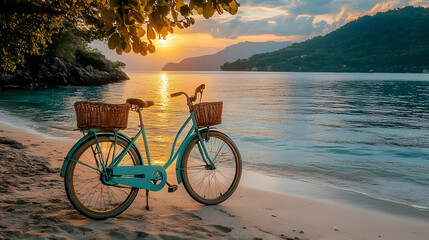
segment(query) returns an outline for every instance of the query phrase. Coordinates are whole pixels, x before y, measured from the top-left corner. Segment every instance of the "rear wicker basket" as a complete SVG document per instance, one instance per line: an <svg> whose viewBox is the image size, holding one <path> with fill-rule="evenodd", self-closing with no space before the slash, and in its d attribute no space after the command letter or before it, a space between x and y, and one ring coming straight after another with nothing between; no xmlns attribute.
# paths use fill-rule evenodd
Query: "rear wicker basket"
<svg viewBox="0 0 429 240"><path fill-rule="evenodd" d="M202 103L196 104L193 107L196 120L197 124L199 128L211 126L219 124L221 124L222 120L222 108L223 102L206 102Z"/></svg>
<svg viewBox="0 0 429 240"><path fill-rule="evenodd" d="M122 129L127 129L128 116L130 108L130 104L108 104L96 102L83 101L79 101L74 104L77 120L77 127L81 129L101 129L105 130Z"/></svg>

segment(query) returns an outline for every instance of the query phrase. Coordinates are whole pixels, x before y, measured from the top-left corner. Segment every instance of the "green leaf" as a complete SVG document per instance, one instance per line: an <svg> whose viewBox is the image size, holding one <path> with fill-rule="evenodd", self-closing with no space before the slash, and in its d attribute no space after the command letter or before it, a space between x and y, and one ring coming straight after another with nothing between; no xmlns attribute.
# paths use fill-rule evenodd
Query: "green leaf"
<svg viewBox="0 0 429 240"><path fill-rule="evenodd" d="M194 0L190 0L189 4L189 8L192 10L193 8L194 10L195 4Z"/></svg>
<svg viewBox="0 0 429 240"><path fill-rule="evenodd" d="M129 0L130 5L134 6L134 7L138 5L139 5L139 1L135 0Z"/></svg>
<svg viewBox="0 0 429 240"><path fill-rule="evenodd" d="M117 54L122 55L122 40L120 43L118 43L117 47L116 45L116 50Z"/></svg>
<svg viewBox="0 0 429 240"><path fill-rule="evenodd" d="M155 52L155 46L153 44L149 44L148 47L148 51L151 53Z"/></svg>
<svg viewBox="0 0 429 240"><path fill-rule="evenodd" d="M105 34L105 36L109 36L113 34L115 31L116 33L116 27L111 27Z"/></svg>
<svg viewBox="0 0 429 240"><path fill-rule="evenodd" d="M112 50L116 48L120 41L120 37L118 33L114 33L109 39L108 41L108 45L109 49L113 49Z"/></svg>
<svg viewBox="0 0 429 240"><path fill-rule="evenodd" d="M125 24L128 25L134 25L135 21L135 20L132 14L128 13L130 14L126 14L125 17Z"/></svg>
<svg viewBox="0 0 429 240"><path fill-rule="evenodd" d="M186 17L190 14L190 10L189 6L185 5L180 8L180 12L182 16Z"/></svg>
<svg viewBox="0 0 429 240"><path fill-rule="evenodd" d="M212 17L215 11L215 9L213 7L212 1L210 0L208 2L204 4L203 15L207 20L208 18Z"/></svg>
<svg viewBox="0 0 429 240"><path fill-rule="evenodd" d="M216 4L216 11L219 13L217 14L222 14L223 13L222 4Z"/></svg>
<svg viewBox="0 0 429 240"><path fill-rule="evenodd" d="M139 12L133 14L134 18L138 21L136 22L143 23L144 23L144 19L143 15Z"/></svg>
<svg viewBox="0 0 429 240"><path fill-rule="evenodd" d="M129 53L131 51L131 47L128 40L126 38L122 43L122 49L127 53Z"/></svg>
<svg viewBox="0 0 429 240"><path fill-rule="evenodd" d="M202 0L194 0L196 6L199 7L203 7L203 5L204 1Z"/></svg>
<svg viewBox="0 0 429 240"><path fill-rule="evenodd" d="M116 8L120 7L121 1L122 0L110 0L110 5L112 8Z"/></svg>
<svg viewBox="0 0 429 240"><path fill-rule="evenodd" d="M123 37L124 35L124 37L129 35L127 27L123 25L122 25L118 27L118 31Z"/></svg>
<svg viewBox="0 0 429 240"><path fill-rule="evenodd" d="M149 40L154 39L156 39L156 34L153 28L149 25L147 25L147 36Z"/></svg>
<svg viewBox="0 0 429 240"><path fill-rule="evenodd" d="M137 28L136 31L136 36L139 37L139 38L144 36L145 32L145 30L141 28Z"/></svg>
<svg viewBox="0 0 429 240"><path fill-rule="evenodd" d="M181 7L185 5L184 2L184 0L177 0L176 3L176 10L179 11Z"/></svg>
<svg viewBox="0 0 429 240"><path fill-rule="evenodd" d="M235 15L237 13L239 4L234 0L235 1L231 1L229 4L229 13L233 15Z"/></svg>
<svg viewBox="0 0 429 240"><path fill-rule="evenodd" d="M114 23L116 19L116 15L113 10L112 10L105 9L101 10L101 15L100 20L106 23L107 24L111 23L110 24Z"/></svg>

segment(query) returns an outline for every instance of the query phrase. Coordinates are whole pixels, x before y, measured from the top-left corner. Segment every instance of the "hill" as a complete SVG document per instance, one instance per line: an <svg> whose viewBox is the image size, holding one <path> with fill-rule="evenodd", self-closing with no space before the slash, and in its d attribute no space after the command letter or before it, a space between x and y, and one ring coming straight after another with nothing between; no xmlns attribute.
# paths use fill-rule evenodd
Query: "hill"
<svg viewBox="0 0 429 240"><path fill-rule="evenodd" d="M277 71L306 72L423 72L429 68L429 8L416 7L407 7L400 9L392 10L372 16L365 16L351 22L323 37L319 36L301 43L296 43L283 49L269 53L253 55L248 59L223 64L221 68L227 71L248 71L252 70L264 71L268 70Z"/></svg>
<svg viewBox="0 0 429 240"><path fill-rule="evenodd" d="M241 58L247 58L255 54L260 53L271 52L285 47L291 45L291 42L276 42L272 41L264 42L249 42L248 41L235 44L230 46L214 54L195 57L185 59L178 63L169 63L165 65L162 69L164 71L219 71L222 64L228 61L234 61Z"/></svg>

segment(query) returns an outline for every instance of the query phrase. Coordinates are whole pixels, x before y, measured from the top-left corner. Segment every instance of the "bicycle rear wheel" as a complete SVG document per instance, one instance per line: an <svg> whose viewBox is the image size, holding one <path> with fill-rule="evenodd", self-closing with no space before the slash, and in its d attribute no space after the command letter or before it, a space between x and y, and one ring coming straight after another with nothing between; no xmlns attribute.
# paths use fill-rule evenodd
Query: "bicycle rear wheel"
<svg viewBox="0 0 429 240"><path fill-rule="evenodd" d="M181 166L181 175L185 188L192 198L203 204L210 205L221 203L230 197L238 186L242 170L242 166L241 157L238 149L232 140L226 135L217 131L209 131L209 139L206 138L207 133L202 133L202 138L210 158L215 165L214 171L208 168L201 155L199 148L200 142L198 136L192 140L185 151Z"/></svg>
<svg viewBox="0 0 429 240"><path fill-rule="evenodd" d="M137 196L138 190L137 188L124 187L105 184L103 181L104 174L89 167L88 166L98 169L102 171L102 167L99 159L93 151L97 148L97 142L95 138L91 138L76 150L72 157L76 161L70 161L66 170L65 177L65 189L68 197L73 206L81 213L86 216L95 219L104 219L116 216L126 210ZM112 158L114 146L114 136L98 136L99 144L104 157L110 162ZM129 166L142 165L141 159L134 149L130 148L118 166ZM129 143L122 139L118 138L115 153L115 157L125 150Z"/></svg>

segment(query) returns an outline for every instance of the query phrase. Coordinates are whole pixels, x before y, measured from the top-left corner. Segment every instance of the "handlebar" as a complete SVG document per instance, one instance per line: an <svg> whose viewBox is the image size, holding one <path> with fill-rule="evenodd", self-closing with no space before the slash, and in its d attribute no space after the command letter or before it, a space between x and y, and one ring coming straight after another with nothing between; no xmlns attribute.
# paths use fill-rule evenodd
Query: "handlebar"
<svg viewBox="0 0 429 240"><path fill-rule="evenodd" d="M170 97L176 97L181 95L184 94L187 96L187 94L183 92L178 92L170 94Z"/></svg>
<svg viewBox="0 0 429 240"><path fill-rule="evenodd" d="M196 88L194 97L195 99L198 93L202 93L205 88L205 84L201 84L200 86Z"/></svg>
<svg viewBox="0 0 429 240"><path fill-rule="evenodd" d="M185 95L189 101L190 100L191 102L195 102L197 99L197 94L200 93L201 93L202 96L203 91L205 88L205 84L202 84L196 88L194 96L189 97L185 92L178 92L170 94L170 97L176 97L181 95Z"/></svg>

